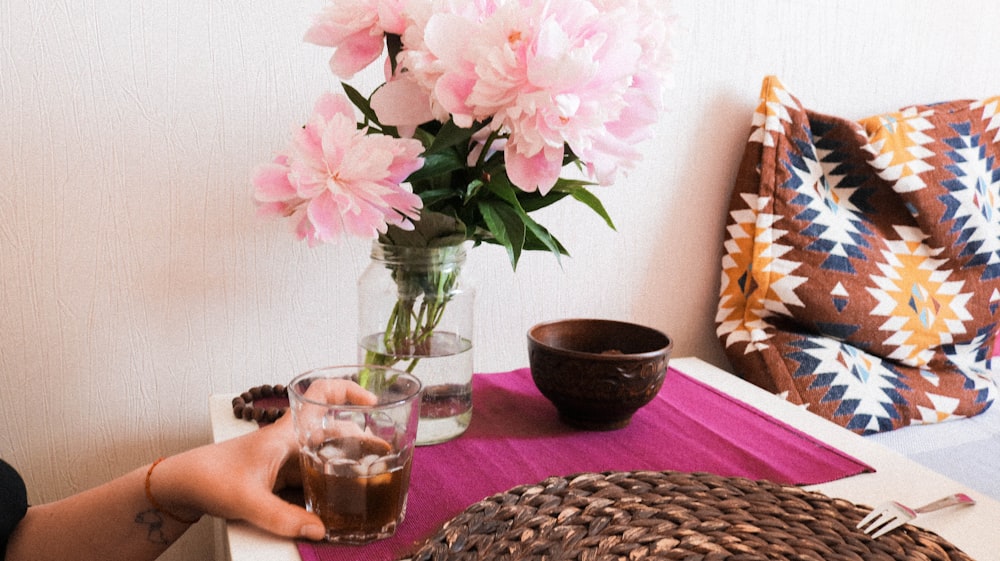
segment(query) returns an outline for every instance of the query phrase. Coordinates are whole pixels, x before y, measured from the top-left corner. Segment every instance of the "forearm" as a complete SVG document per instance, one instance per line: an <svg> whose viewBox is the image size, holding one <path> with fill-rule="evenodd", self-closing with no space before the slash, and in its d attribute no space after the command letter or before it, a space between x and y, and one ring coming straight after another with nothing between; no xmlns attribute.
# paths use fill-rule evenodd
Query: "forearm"
<svg viewBox="0 0 1000 561"><path fill-rule="evenodd" d="M146 494L146 477L149 469L147 465L103 485L56 502L31 507L11 538L7 552L7 561L119 560L141 561L155 559L190 526L156 509L148 500ZM157 486L160 467L151 477L151 484ZM195 519L194 512L184 512L182 517Z"/></svg>
<svg viewBox="0 0 1000 561"><path fill-rule="evenodd" d="M101 486L53 503L31 507L11 537L5 561L64 561L153 560L182 534L194 520L205 514L226 519L244 520L277 535L295 538L322 539L326 532L318 516L279 498L273 491L296 481L299 472L296 457L297 445L289 418L283 418L272 425L232 440L195 448L168 458L151 469L147 465ZM356 386L341 387L341 400L362 403L375 397Z"/></svg>

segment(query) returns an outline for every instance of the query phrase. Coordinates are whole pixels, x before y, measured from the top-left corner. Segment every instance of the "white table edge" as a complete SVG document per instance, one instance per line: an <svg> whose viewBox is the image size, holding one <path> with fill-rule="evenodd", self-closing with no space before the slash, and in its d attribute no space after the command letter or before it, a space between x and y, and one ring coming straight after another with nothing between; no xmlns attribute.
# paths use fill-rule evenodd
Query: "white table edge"
<svg viewBox="0 0 1000 561"><path fill-rule="evenodd" d="M899 454L790 403L700 359L689 357L671 358L670 366L799 429L874 467L877 471L805 488L861 504L873 505L888 499L899 500L911 506L918 506L950 493L964 492L976 499L976 506L941 511L919 517L914 523L943 536L977 561L1000 561L1000 536L995 522L1000 519L1000 501L970 489ZM218 520L216 524L216 537L229 561L300 561L295 542L274 536L242 522ZM214 442L223 441L255 430L255 424L233 418L231 402L235 394L212 395L209 401Z"/></svg>

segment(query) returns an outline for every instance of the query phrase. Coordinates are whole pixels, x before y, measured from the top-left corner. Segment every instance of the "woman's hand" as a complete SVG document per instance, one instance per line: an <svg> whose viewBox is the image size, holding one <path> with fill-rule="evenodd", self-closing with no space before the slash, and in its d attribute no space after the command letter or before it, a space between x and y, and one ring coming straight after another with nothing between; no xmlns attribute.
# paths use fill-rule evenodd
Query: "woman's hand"
<svg viewBox="0 0 1000 561"><path fill-rule="evenodd" d="M325 536L323 524L317 516L276 496L274 492L299 481L298 446L290 414L275 423L235 439L199 447L140 468L99 486L54 502L30 507L10 538L6 553L6 561L152 561L204 514L230 519L244 520L279 536L319 540ZM324 396L339 401L366 404L374 403L376 397L352 382L342 381L323 389ZM146 485L154 503L147 496Z"/></svg>
<svg viewBox="0 0 1000 561"><path fill-rule="evenodd" d="M161 505L178 516L195 518L202 513L223 518L243 520L280 536L318 540L324 538L325 530L319 517L278 497L274 492L289 486L297 486L301 480L297 456L299 448L290 413L286 413L277 422L235 439L194 449L164 460L152 474L151 491ZM310 388L310 397L321 398L337 403L375 404L375 396L352 382L338 380L327 383L320 388Z"/></svg>

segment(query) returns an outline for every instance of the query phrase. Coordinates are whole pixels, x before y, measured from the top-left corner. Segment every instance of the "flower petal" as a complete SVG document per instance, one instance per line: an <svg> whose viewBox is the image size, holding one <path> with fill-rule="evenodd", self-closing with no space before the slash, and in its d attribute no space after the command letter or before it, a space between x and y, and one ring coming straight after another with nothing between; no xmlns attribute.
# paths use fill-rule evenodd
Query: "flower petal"
<svg viewBox="0 0 1000 561"><path fill-rule="evenodd" d="M537 190L543 195L547 194L555 184L558 179L562 166L563 150L547 148L530 157L523 156L518 151L509 149L505 154L508 176L512 183L521 189L530 192Z"/></svg>
<svg viewBox="0 0 1000 561"><path fill-rule="evenodd" d="M289 170L288 166L277 161L259 166L254 175L253 182L255 189L254 197L258 201L267 203L285 201L295 197L297 192L288 179Z"/></svg>
<svg viewBox="0 0 1000 561"><path fill-rule="evenodd" d="M407 77L401 77L390 80L374 92L371 101L371 106L382 124L393 126L416 126L435 119L431 109L430 94L415 81Z"/></svg>

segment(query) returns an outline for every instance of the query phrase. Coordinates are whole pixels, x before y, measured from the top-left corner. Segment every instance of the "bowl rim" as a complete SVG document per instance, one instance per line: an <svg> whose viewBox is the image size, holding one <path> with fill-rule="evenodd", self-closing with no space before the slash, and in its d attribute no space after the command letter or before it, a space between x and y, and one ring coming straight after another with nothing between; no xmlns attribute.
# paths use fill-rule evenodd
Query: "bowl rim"
<svg viewBox="0 0 1000 561"><path fill-rule="evenodd" d="M620 320L596 318L563 318L536 323L527 330L527 336L530 342L544 348L562 353L574 357L602 361L644 360L671 353L674 343L673 339L663 331L643 324ZM558 347L549 344L533 336L536 330L555 324L569 322L582 323L623 325L633 327L637 327L654 333L665 338L667 342L666 345L657 349L640 353L612 354L593 353Z"/></svg>

